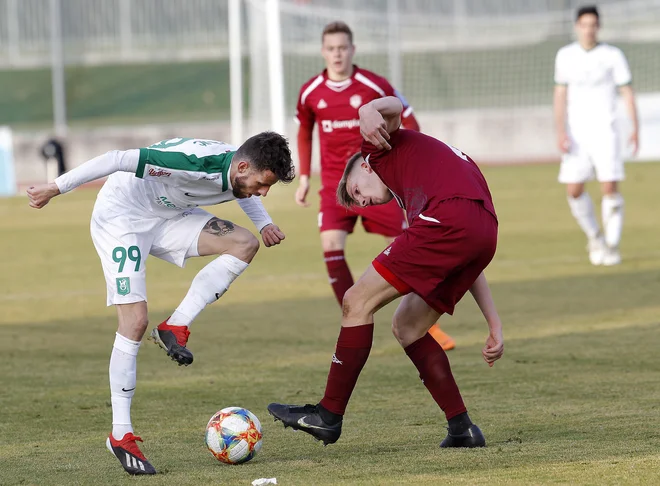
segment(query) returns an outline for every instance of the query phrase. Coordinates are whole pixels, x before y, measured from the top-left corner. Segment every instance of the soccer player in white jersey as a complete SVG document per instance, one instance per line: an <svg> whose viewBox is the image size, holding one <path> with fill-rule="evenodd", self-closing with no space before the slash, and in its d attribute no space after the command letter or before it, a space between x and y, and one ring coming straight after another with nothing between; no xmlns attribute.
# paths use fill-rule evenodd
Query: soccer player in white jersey
<svg viewBox="0 0 660 486"><path fill-rule="evenodd" d="M109 176L99 194L92 214L91 235L102 264L107 286L107 305L117 306L118 327L111 356L109 371L113 420L113 426L107 444L127 472L136 475L157 473L137 446L130 418L131 401L136 387L136 357L147 326L146 259L149 254L182 267L189 257L220 255L196 275L186 296L171 316L152 331L152 337L179 365L189 365L193 360L192 354L186 347L190 324L205 307L219 299L239 275L245 271L259 248L259 242L251 232L229 221L220 219L198 207L236 200L255 225L267 247L278 244L286 237L272 221L258 196L266 197L272 184L293 181L294 171L287 141L280 134L264 132L250 138L237 149L224 143L210 140L175 138L141 149L108 152L59 177L52 183L29 187L28 192L31 207L41 209L55 196L68 192L82 184Z"/></svg>
<svg viewBox="0 0 660 486"><path fill-rule="evenodd" d="M628 141L635 155L638 148L638 121L633 90L631 86L631 75L625 56L619 48L597 41L597 34L600 26L598 9L594 5L579 8L576 17L575 29L578 41L561 48L557 53L555 67L554 111L558 145L563 154L558 181L567 185L568 202L572 213L588 239L589 258L593 265L616 265L622 261L619 250L624 214L624 199L619 192L618 183L624 179L624 169L620 141L615 128L617 92L622 96L632 123L632 132ZM596 218L590 195L584 191L585 182L592 178L594 171L601 188L602 232Z"/></svg>

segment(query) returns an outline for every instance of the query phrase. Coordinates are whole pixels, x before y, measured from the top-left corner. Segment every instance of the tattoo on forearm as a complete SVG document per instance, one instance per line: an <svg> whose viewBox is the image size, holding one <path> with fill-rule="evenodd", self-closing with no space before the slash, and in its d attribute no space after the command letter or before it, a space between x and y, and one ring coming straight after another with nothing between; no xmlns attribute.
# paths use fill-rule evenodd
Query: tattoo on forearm
<svg viewBox="0 0 660 486"><path fill-rule="evenodd" d="M212 218L205 226L202 231L217 236L224 236L233 232L234 232L235 228L234 224L230 221L224 220L217 218Z"/></svg>

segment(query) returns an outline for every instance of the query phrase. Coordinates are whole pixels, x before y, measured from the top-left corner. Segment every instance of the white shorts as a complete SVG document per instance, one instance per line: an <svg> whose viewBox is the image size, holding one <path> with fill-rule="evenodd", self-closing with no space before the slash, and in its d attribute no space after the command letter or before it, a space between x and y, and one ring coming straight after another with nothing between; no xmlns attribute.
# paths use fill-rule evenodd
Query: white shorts
<svg viewBox="0 0 660 486"><path fill-rule="evenodd" d="M581 135L577 136L570 134L570 152L563 155L558 178L560 183L584 183L595 178L601 182L621 181L625 179L624 168L624 163L620 153L619 137L614 130L604 130L599 133L590 133L586 136Z"/></svg>
<svg viewBox="0 0 660 486"><path fill-rule="evenodd" d="M201 231L213 215L199 208L195 208L179 213L171 219L158 217L147 211L129 208L99 197L94 207L90 226L92 239L101 260L107 288L107 305L133 303L147 300L146 289L146 258L150 254L183 268L187 258L198 256L197 245Z"/></svg>

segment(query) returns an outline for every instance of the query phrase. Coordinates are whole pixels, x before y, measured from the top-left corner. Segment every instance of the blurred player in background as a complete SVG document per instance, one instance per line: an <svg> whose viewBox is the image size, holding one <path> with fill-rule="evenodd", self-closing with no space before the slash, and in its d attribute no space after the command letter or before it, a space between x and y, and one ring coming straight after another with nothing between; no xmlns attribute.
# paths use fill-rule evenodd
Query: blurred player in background
<svg viewBox="0 0 660 486"><path fill-rule="evenodd" d="M308 207L307 197L309 193L312 151L312 139L314 124L318 122L321 157L321 171L320 208L318 216L322 247L330 283L340 306L346 292L353 284L353 277L345 259L346 237L352 233L359 216L366 231L384 236L387 246L407 227L405 215L395 202L376 207L347 209L337 204L336 191L348 159L359 150L362 139L360 135L358 109L372 100L386 96L396 96L402 101L404 108L402 122L403 128L420 131L411 107L386 79L353 64L355 50L352 31L346 23L338 21L329 24L323 29L321 50L327 69L306 82L300 89L296 117L299 127L297 140L300 164L299 186L294 197L298 205ZM455 348L455 341L436 325L429 331L446 351Z"/></svg>
<svg viewBox="0 0 660 486"><path fill-rule="evenodd" d="M448 433L440 447L485 447L485 439L479 428L471 422L444 350L427 332L443 313L452 314L458 301L470 290L487 322L489 334L482 352L484 360L491 366L502 356L504 349L502 325L483 272L495 254L498 224L488 185L476 164L460 151L424 134L399 128L403 105L397 97L385 97L373 101L362 107L359 114L361 131L365 139L360 152L350 159L338 187L338 199L343 205L364 207L384 204L393 200L406 210L410 226L374 259L362 276L346 294L343 303L342 325L330 367L323 399L316 405L299 406L273 403L268 406L269 414L295 430L302 430L327 444L336 442L341 434L344 413L361 371L369 356L373 339L375 313L385 305L402 296L392 321L392 332L418 371L420 378L448 420Z"/></svg>
<svg viewBox="0 0 660 486"><path fill-rule="evenodd" d="M559 150L563 153L558 182L566 184L568 201L572 213L588 239L589 258L593 265L615 265L621 262L619 248L624 216L624 199L618 191L618 183L624 179L624 168L620 140L615 128L617 91L621 94L632 123L632 132L628 141L632 148L632 155L636 154L638 147L638 121L633 90L631 86L631 74L624 54L616 47L597 41L597 34L600 26L598 10L594 5L578 9L575 26L577 41L562 48L557 52L555 68L554 110ZM593 176L593 170L601 186L602 232L596 218L592 201L584 186Z"/></svg>
<svg viewBox="0 0 660 486"><path fill-rule="evenodd" d="M146 260L149 254L182 267L189 257L221 255L204 267L195 277L186 296L171 316L153 330L150 336L180 365L190 365L194 357L186 347L191 323L207 305L217 301L228 289L232 282L246 270L259 248L259 242L251 232L229 221L220 219L198 207L236 200L255 225L267 247L279 244L285 236L271 219L258 196L266 196L271 186L279 181L290 182L295 174L287 141L278 133L264 132L249 139L237 149L222 142L185 138L170 139L142 149L108 152L55 179L53 183L28 188L30 207L41 209L55 196L68 192L85 183L109 176L98 196L92 213L91 236L102 263L107 289L107 305L116 305L118 326L109 366L113 425L107 444L127 472L134 475L155 474L156 470L146 459L136 442L142 439L133 434L130 410L136 384L136 361L142 338L148 326L146 286Z"/></svg>

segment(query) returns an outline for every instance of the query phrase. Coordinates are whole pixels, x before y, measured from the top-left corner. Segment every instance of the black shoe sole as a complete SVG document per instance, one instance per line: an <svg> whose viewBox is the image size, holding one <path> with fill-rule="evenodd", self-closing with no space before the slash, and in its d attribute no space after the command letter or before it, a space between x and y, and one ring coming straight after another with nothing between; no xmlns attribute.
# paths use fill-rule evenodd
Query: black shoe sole
<svg viewBox="0 0 660 486"><path fill-rule="evenodd" d="M134 476L149 475L154 475L158 473L153 466L147 461L143 461L139 458L135 458L131 455L122 449L119 449L119 453L123 453L125 455L129 455L132 457L136 464L139 462L142 463L144 469L140 469L137 465L135 467L128 467L123 463L121 458L117 455L118 453L112 446L108 438L106 441L106 447L119 461L125 471L130 475Z"/></svg>
<svg viewBox="0 0 660 486"><path fill-rule="evenodd" d="M165 344L161 339L157 328L154 328L151 333L148 339L152 341L165 351L168 356L180 366L189 366L193 361L192 357L189 358L178 353L176 349L170 351Z"/></svg>
<svg viewBox="0 0 660 486"><path fill-rule="evenodd" d="M443 448L473 448L486 447L485 437L479 427L473 424L467 433L459 436L453 436L449 435L441 442L440 447Z"/></svg>
<svg viewBox="0 0 660 486"><path fill-rule="evenodd" d="M282 419L278 417L268 408L268 413L273 417L275 422L281 421L285 429L291 427L295 431L299 430L304 432L308 434L318 441L323 443L324 446L335 443L339 437L333 440L325 438L317 437L314 433L314 429L310 429L301 427L295 422L291 423L287 423Z"/></svg>

